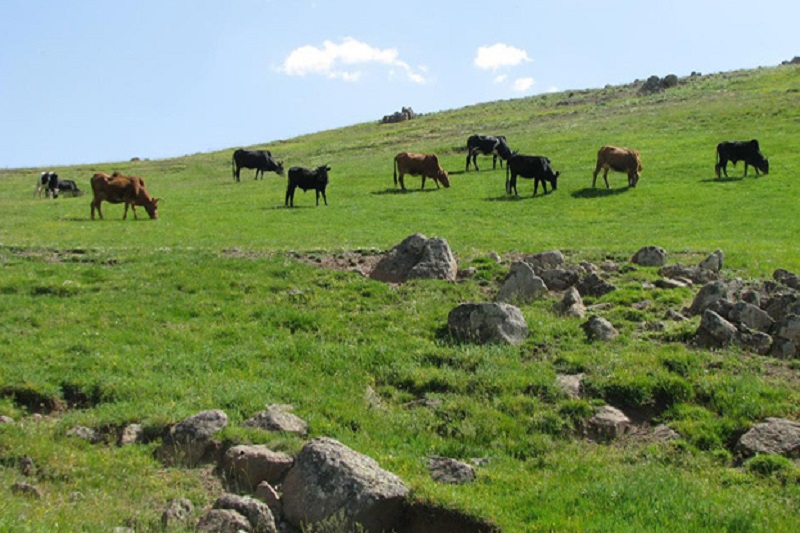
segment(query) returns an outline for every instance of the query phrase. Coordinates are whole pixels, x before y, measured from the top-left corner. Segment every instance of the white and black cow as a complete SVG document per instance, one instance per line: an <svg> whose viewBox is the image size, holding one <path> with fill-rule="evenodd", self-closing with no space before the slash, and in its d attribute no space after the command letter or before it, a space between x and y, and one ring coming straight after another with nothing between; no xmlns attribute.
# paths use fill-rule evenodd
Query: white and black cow
<svg viewBox="0 0 800 533"><path fill-rule="evenodd" d="M45 197L49 197L49 185L51 172L41 172L39 179L37 177L36 188L34 193L34 197L38 196L41 198L43 192L45 193Z"/></svg>
<svg viewBox="0 0 800 533"><path fill-rule="evenodd" d="M508 160L512 153L504 136L491 136L473 135L468 138L467 145L468 153L466 161L466 171L469 171L470 159L476 171L479 170L477 163L477 154L493 155L493 169L495 169L498 157L500 157L500 165L502 169L502 160Z"/></svg>
<svg viewBox="0 0 800 533"><path fill-rule="evenodd" d="M328 166L324 165L312 170L299 167L291 167L288 172L288 182L285 200L285 206L294 207L294 193L296 188L301 188L304 192L310 189L316 190L316 204L318 207L320 194L322 195L325 204L327 207L326 188L329 182L328 172L332 169Z"/></svg>
<svg viewBox="0 0 800 533"><path fill-rule="evenodd" d="M735 166L738 161L744 161L744 176L747 176L748 165L754 167L756 172L757 177L761 170L765 175L769 173L769 161L764 156L760 150L759 143L754 139L749 141L727 141L717 144L717 150L715 171L717 178L720 178L720 170L724 173L726 178L728 177L727 168L727 163L732 161Z"/></svg>
<svg viewBox="0 0 800 533"><path fill-rule="evenodd" d="M238 183L240 180L240 168L252 168L256 169L254 180L257 179L260 171L263 180L264 171L273 171L282 177L284 173L284 168L282 162L276 162L273 158L271 152L267 150L250 151L241 149L237 149L233 154L232 159L232 165L233 177Z"/></svg>
<svg viewBox="0 0 800 533"><path fill-rule="evenodd" d="M537 195L539 183L542 183L545 195L547 193L547 183L550 183L553 191L557 190L557 180L561 172L555 172L552 167L551 162L547 157L539 156L531 156L518 154L514 154L507 160L506 177L506 190L509 195L513 191L518 196L516 184L517 176L528 179L534 179L534 188L533 195Z"/></svg>

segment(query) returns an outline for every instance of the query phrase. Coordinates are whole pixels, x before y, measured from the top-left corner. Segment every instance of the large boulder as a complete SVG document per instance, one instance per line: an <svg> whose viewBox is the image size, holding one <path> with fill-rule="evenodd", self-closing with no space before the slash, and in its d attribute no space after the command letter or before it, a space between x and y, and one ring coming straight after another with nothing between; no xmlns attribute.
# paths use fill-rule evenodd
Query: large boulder
<svg viewBox="0 0 800 533"><path fill-rule="evenodd" d="M497 301L515 304L525 304L542 297L546 294L548 289L543 280L536 275L532 267L524 262L518 262L511 265L510 271L496 297Z"/></svg>
<svg viewBox="0 0 800 533"><path fill-rule="evenodd" d="M722 269L724 262L724 254L722 250L718 249L711 254L699 263L699 268L703 270L708 270L714 272L718 272Z"/></svg>
<svg viewBox="0 0 800 533"><path fill-rule="evenodd" d="M561 315L583 318L586 313L586 308L579 292L575 287L570 287L564 294L562 300L554 305L554 312Z"/></svg>
<svg viewBox="0 0 800 533"><path fill-rule="evenodd" d="M734 323L741 323L751 329L766 333L770 332L774 323L773 319L764 311L756 306L746 302L736 302L728 312L727 319Z"/></svg>
<svg viewBox="0 0 800 533"><path fill-rule="evenodd" d="M398 476L380 468L376 461L353 450L332 438L315 438L304 446L295 459L295 464L288 474L283 485L283 510L286 521L299 528L307 524L315 524L339 512L343 513L343 518L352 525L359 524L368 532L390 531L401 522L403 515L403 503L410 490Z"/></svg>
<svg viewBox="0 0 800 533"><path fill-rule="evenodd" d="M522 343L528 334L527 324L519 308L509 304L501 303L463 303L449 312L448 319L448 329L453 336L464 341L484 344L493 342L518 345Z"/></svg>
<svg viewBox="0 0 800 533"><path fill-rule="evenodd" d="M800 459L800 424L785 419L773 418L767 418L764 422L756 425L741 437L736 446L736 450L742 457L748 457L759 454L766 454L781 455L793 459Z"/></svg>
<svg viewBox="0 0 800 533"><path fill-rule="evenodd" d="M381 281L397 283L401 283L411 279L439 279L452 281L456 279L458 268L457 263L446 240L442 238L428 238L418 233L410 236L390 250L375 266L370 274L371 278Z"/></svg>
<svg viewBox="0 0 800 533"><path fill-rule="evenodd" d="M695 341L699 346L707 348L723 348L733 343L736 339L738 331L736 327L717 313L707 308L703 313L700 325L695 335Z"/></svg>
<svg viewBox="0 0 800 533"><path fill-rule="evenodd" d="M529 255L523 257L523 261L531 266L537 273L542 271L562 268L565 264L565 257L561 251L548 251L545 252Z"/></svg>
<svg viewBox="0 0 800 533"><path fill-rule="evenodd" d="M204 460L216 461L216 457L209 457L217 448L216 443L212 440L212 436L227 426L228 420L227 416L222 410L208 410L196 414L169 428L163 439L162 446L156 451L157 457L167 464L176 465L195 466Z"/></svg>
<svg viewBox="0 0 800 533"><path fill-rule="evenodd" d="M290 412L293 406L287 405L270 405L266 410L258 413L243 423L244 426L262 429L271 432L278 432L291 433L303 436L307 435L308 431L308 424L304 420Z"/></svg>
<svg viewBox="0 0 800 533"><path fill-rule="evenodd" d="M661 267L666 263L667 255L666 251L662 248L657 246L645 246L636 252L630 261L641 266Z"/></svg>
<svg viewBox="0 0 800 533"><path fill-rule="evenodd" d="M225 494L218 499L213 505L213 509L233 511L246 518L253 533L276 533L277 529L272 512L266 504L250 496L242 496L234 494Z"/></svg>
<svg viewBox="0 0 800 533"><path fill-rule="evenodd" d="M605 341L610 341L617 337L619 333L609 321L597 315L593 315L581 326L590 341L596 340Z"/></svg>
<svg viewBox="0 0 800 533"><path fill-rule="evenodd" d="M609 405L602 406L588 421L586 428L588 437L599 442L609 442L617 439L630 429L632 422L621 410Z"/></svg>
<svg viewBox="0 0 800 533"><path fill-rule="evenodd" d="M223 472L227 475L228 479L237 486L252 492L261 482L266 481L273 485L280 483L284 476L292 465L293 461L292 457L282 452L276 452L263 445L237 445L227 450L222 461Z"/></svg>
<svg viewBox="0 0 800 533"><path fill-rule="evenodd" d="M728 298L728 287L726 283L720 280L708 283L701 288L690 306L689 311L691 315L699 315L718 300Z"/></svg>
<svg viewBox="0 0 800 533"><path fill-rule="evenodd" d="M582 296L586 296L599 297L616 290L615 286L607 282L596 273L589 273L578 283L577 288L579 292Z"/></svg>

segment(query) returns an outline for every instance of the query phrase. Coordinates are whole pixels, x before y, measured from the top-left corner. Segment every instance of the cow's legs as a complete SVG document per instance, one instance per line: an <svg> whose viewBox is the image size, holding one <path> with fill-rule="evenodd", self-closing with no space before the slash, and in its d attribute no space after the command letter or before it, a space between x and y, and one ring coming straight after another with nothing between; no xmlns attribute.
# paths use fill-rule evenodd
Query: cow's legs
<svg viewBox="0 0 800 533"><path fill-rule="evenodd" d="M599 173L602 167L602 165L598 163L595 170L593 174L593 177L592 188L596 188L596 182L597 176Z"/></svg>
<svg viewBox="0 0 800 533"><path fill-rule="evenodd" d="M604 180L606 185L606 188L610 188L610 186L607 177L609 170L609 168L604 168L603 177Z"/></svg>
<svg viewBox="0 0 800 533"><path fill-rule="evenodd" d="M293 200L295 188L290 185L287 188L285 200L285 206L289 207L293 207Z"/></svg>
<svg viewBox="0 0 800 533"><path fill-rule="evenodd" d="M472 154L471 150L468 150L468 153L466 159L466 167L465 171L469 171L470 163L470 159L472 155Z"/></svg>
<svg viewBox="0 0 800 533"><path fill-rule="evenodd" d="M317 207L320 194L321 192L324 201L324 205L327 206L327 200L325 191L321 191L317 190Z"/></svg>
<svg viewBox="0 0 800 533"><path fill-rule="evenodd" d="M95 209L96 209L100 219L103 219L101 208L101 202L95 202L94 199L91 203L91 219L94 220L95 218Z"/></svg>
<svg viewBox="0 0 800 533"><path fill-rule="evenodd" d="M404 183L404 174L402 173L400 173L398 178L401 189L401 190L405 191L406 189Z"/></svg>
<svg viewBox="0 0 800 533"><path fill-rule="evenodd" d="M421 189L424 190L425 183L426 179L426 177L423 173L422 178L422 182Z"/></svg>

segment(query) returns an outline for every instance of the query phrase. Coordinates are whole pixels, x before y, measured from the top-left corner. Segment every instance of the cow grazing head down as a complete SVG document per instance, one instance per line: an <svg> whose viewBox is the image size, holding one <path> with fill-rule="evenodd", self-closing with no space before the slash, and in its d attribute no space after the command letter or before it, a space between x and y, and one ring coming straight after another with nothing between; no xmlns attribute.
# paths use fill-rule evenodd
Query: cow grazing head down
<svg viewBox="0 0 800 533"><path fill-rule="evenodd" d="M414 176L422 176L422 182L421 188L424 189L426 178L433 179L438 189L440 183L447 189L450 185L449 174L441 167L437 154L422 154L412 153L404 151L397 154L394 159L394 183L396 187L399 184L402 190L406 190L403 177L407 174Z"/></svg>

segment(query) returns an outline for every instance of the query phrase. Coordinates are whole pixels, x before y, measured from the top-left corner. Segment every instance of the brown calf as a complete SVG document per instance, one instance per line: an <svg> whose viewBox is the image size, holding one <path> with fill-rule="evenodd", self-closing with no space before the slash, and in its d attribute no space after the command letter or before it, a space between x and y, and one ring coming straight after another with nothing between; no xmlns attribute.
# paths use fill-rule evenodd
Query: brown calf
<svg viewBox="0 0 800 533"><path fill-rule="evenodd" d="M609 170L613 170L619 172L624 172L628 174L628 182L630 187L636 187L642 168L640 153L636 150L606 145L598 151L596 168L594 172L592 188L596 186L596 178L601 169L604 169L603 178L608 189L610 187L607 177Z"/></svg>
<svg viewBox="0 0 800 533"><path fill-rule="evenodd" d="M446 188L450 186L449 178L447 172L443 170L439 162L438 157L434 154L418 154L405 152L398 153L394 160L394 183L397 187L399 173L399 182L402 190L406 190L403 179L405 174L416 175L422 175L422 190L424 187L426 178L432 178L439 189L439 181Z"/></svg>
<svg viewBox="0 0 800 533"><path fill-rule="evenodd" d="M157 219L157 206L159 199L151 196L145 189L143 178L124 176L116 172L111 176L104 173L96 173L91 180L91 185L94 197L91 203L91 218L95 220L95 208L102 220L101 202L106 201L113 204L125 203L125 208L123 220L127 218L128 206L133 210L134 218L137 219L135 207L139 205L144 207L151 219Z"/></svg>

